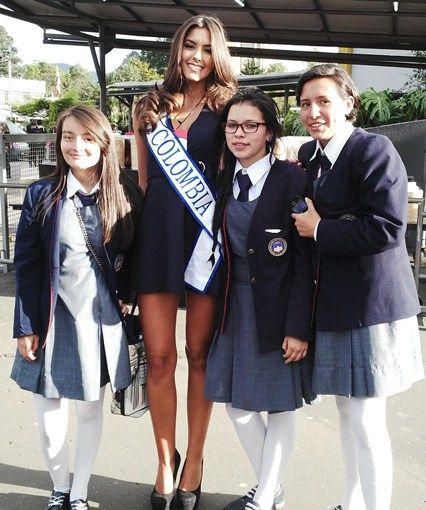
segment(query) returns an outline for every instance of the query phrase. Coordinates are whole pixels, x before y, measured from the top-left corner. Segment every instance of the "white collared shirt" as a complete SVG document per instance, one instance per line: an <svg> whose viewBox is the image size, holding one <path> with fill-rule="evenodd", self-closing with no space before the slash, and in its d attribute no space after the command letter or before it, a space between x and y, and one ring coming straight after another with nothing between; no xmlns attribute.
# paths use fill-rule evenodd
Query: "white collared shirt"
<svg viewBox="0 0 426 510"><path fill-rule="evenodd" d="M350 122L346 122L343 128L330 139L324 149L317 139L316 144L315 150L313 154L310 159L311 162L316 156L318 149L320 150L321 155L326 155L331 164L331 168L332 168L341 152L344 146L354 130L354 126ZM319 168L317 177L321 176L321 168Z"/></svg>
<svg viewBox="0 0 426 510"><path fill-rule="evenodd" d="M238 197L240 190L236 176L237 172L241 169L243 174L248 174L252 185L249 189L248 201L256 200L260 195L272 164L275 162L275 157L268 154L247 168L244 168L238 160L236 161L234 173L233 186L233 193L235 198Z"/></svg>
<svg viewBox="0 0 426 510"><path fill-rule="evenodd" d="M66 198L70 199L72 197L78 192L79 192L85 195L89 195L91 194L100 188L100 181L97 182L91 190L90 193L86 191L83 186L72 173L71 169L67 172L66 189Z"/></svg>

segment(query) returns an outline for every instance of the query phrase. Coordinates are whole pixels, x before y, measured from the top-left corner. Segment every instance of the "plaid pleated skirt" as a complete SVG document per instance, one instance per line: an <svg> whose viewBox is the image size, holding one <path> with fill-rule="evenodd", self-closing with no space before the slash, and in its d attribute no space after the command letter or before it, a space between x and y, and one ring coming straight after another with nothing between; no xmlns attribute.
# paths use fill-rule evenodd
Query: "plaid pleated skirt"
<svg viewBox="0 0 426 510"><path fill-rule="evenodd" d="M347 330L333 331L318 331L316 338L313 377L313 390L319 394L328 394L359 398L374 397L383 397L398 393L410 388L412 384L424 378L424 372L417 318L416 316L392 322Z"/></svg>

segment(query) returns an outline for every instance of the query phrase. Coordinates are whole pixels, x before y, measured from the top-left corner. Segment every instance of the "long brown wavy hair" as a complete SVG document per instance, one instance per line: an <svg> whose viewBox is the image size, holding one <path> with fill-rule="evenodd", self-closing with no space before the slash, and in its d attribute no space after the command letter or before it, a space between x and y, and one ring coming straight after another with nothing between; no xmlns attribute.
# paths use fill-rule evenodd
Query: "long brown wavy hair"
<svg viewBox="0 0 426 510"><path fill-rule="evenodd" d="M40 203L37 212L37 217L43 221L51 207L59 200L66 185L66 177L69 170L69 166L64 159L61 148L61 142L64 120L72 117L83 126L85 130L99 146L101 154L98 164L98 172L100 183L99 198L98 202L102 223L104 242L108 242L114 237L122 247L127 247L132 240L135 228L131 212L132 207L138 208L140 204L140 198L137 193L132 192L135 188L124 175L120 168L113 134L108 119L95 107L84 105L70 107L59 115L56 127L56 141L55 141L57 160L55 171L49 177L58 181L50 193L44 197Z"/></svg>
<svg viewBox="0 0 426 510"><path fill-rule="evenodd" d="M217 17L210 15L198 15L190 18L180 26L173 37L168 66L164 80L161 86L157 86L138 102L135 107L135 113L139 121L141 133L155 129L160 113L170 113L179 109L183 104L187 81L182 72L181 66L182 52L185 40L189 31L196 27L205 28L209 31L211 39L211 48L214 67L207 80L206 95L206 103L212 111L219 112L234 93L237 83L231 68L230 55L226 42L227 40L225 30L221 22Z"/></svg>

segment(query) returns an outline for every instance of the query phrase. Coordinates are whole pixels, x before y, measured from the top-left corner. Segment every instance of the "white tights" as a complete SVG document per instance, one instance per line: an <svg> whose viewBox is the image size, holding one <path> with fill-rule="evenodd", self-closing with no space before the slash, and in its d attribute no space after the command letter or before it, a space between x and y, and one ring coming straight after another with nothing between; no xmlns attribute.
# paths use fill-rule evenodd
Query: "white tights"
<svg viewBox="0 0 426 510"><path fill-rule="evenodd" d="M390 506L392 487L392 456L391 445L386 423L386 398L349 398L336 396L336 402L340 415L340 430L345 476L345 493L343 503L343 510L389 510Z"/></svg>
<svg viewBox="0 0 426 510"><path fill-rule="evenodd" d="M226 408L235 428L236 432L253 468L258 481L258 486L254 500L263 510L270 510L273 506L276 491L282 481L291 454L294 448L295 438L295 411L268 414L266 424L260 412L252 412L234 408L228 403Z"/></svg>
<svg viewBox="0 0 426 510"><path fill-rule="evenodd" d="M33 400L39 427L41 447L51 477L53 482L55 491L70 492L71 501L77 499L87 499L87 487L98 450L102 432L103 420L103 403L105 387L100 389L100 400L91 402L74 400L77 419L77 433L75 455L75 462L73 482L71 488L70 481L67 433L69 400L64 398L56 399L45 398L38 394L33 394Z"/></svg>

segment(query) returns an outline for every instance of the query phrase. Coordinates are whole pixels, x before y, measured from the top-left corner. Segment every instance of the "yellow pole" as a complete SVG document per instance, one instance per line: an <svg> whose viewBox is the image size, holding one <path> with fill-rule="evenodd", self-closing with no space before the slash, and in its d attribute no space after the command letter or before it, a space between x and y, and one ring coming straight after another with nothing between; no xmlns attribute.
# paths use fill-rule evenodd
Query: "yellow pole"
<svg viewBox="0 0 426 510"><path fill-rule="evenodd" d="M345 64L343 63L338 65L341 67L351 76L352 72L352 65L350 64ZM341 47L339 47L339 53L343 53L352 54L353 52L353 48Z"/></svg>

